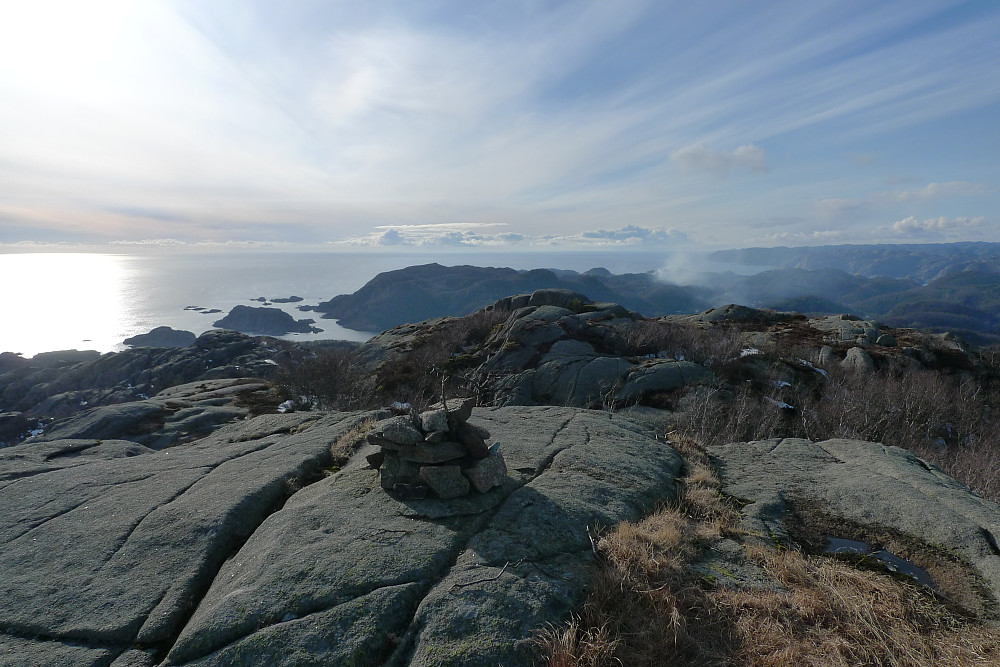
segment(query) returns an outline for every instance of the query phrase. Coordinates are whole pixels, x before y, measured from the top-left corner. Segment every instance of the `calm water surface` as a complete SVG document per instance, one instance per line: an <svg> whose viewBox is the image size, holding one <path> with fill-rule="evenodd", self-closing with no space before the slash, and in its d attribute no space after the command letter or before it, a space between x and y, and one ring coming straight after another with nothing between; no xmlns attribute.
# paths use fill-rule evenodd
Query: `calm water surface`
<svg viewBox="0 0 1000 667"><path fill-rule="evenodd" d="M28 357L43 351L70 349L92 349L104 352L124 349L123 339L165 325L199 334L209 329L235 305L262 305L252 299L300 296L310 305L356 290L380 272L435 261L447 265L509 266L518 270L542 267L583 270L602 265L615 273L659 269L662 256L614 252L594 253L584 252L543 255L536 253L430 253L236 252L223 253L183 252L156 254L68 253L0 254L0 285L5 286L0 315L0 351L18 352ZM366 340L372 334L341 328L333 321L296 310L296 304L275 304L298 319L314 317L323 333L285 336L290 340L331 339ZM206 314L184 308L190 306L220 309L222 313Z"/></svg>

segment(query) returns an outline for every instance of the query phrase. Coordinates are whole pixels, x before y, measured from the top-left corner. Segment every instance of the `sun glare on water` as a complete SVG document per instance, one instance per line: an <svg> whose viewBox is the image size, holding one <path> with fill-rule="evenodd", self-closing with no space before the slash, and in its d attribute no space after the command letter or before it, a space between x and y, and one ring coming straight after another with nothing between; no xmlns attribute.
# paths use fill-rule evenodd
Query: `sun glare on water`
<svg viewBox="0 0 1000 667"><path fill-rule="evenodd" d="M127 269L123 258L114 255L70 253L0 254L0 284L5 286L5 312L0 322L0 351L20 352L27 357L39 352L66 348L67 339L78 349L108 350L121 343L125 326L124 280Z"/></svg>

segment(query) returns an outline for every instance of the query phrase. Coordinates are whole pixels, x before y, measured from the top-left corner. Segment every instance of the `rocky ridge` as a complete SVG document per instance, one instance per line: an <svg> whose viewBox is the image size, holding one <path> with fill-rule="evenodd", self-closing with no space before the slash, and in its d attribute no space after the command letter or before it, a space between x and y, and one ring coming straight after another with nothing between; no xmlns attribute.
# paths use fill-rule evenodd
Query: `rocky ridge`
<svg viewBox="0 0 1000 667"><path fill-rule="evenodd" d="M548 624L562 624L584 599L595 556L594 535L675 498L685 464L663 429L706 391L734 391L746 384L818 382L835 368L860 375L903 366L974 372L978 360L960 342L845 316L811 318L732 305L692 315L652 319L569 290L542 290L502 299L491 307L499 322L481 339L458 350L445 367L465 369L480 405L454 400L413 414L408 408L256 414L248 405L277 404L278 394L261 378L221 377L222 370L139 398L75 412L21 445L0 449L0 664L81 665L387 664L394 665L535 664L539 657L533 639ZM746 545L820 550L826 537L857 539L905 557L928 572L938 595L985 622L996 623L1000 596L1000 510L912 453L868 441L782 438L708 447L726 494L740 504L747 536L713 544L699 564L713 586L776 588L745 556ZM448 318L388 330L361 348L358 359L369 376L401 363L460 321ZM274 348L231 332L213 332L211 339L235 352L221 367L273 368ZM95 371L76 364L127 368L128 357L57 363L53 376L0 357L20 383L34 372L57 383ZM711 349L701 349L697 334L665 350L648 332L677 326L713 338ZM183 368L205 351L204 341L176 357ZM772 355L775 346L793 346L801 355Z"/></svg>
<svg viewBox="0 0 1000 667"><path fill-rule="evenodd" d="M0 416L0 439L0 443L13 444L22 440L32 430L39 430L55 419L62 419L99 407L141 402L167 388L190 382L231 378L267 378L272 376L282 355L280 342L250 337L233 331L214 330L203 333L191 345L183 347L138 347L122 352L104 354L72 351L40 354L28 360L11 353L0 353Z"/></svg>

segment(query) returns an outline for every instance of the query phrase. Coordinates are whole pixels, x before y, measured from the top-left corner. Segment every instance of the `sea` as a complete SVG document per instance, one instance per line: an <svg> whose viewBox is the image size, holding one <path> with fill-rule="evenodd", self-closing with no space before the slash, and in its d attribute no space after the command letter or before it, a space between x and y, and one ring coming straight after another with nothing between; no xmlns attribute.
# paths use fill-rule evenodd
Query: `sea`
<svg viewBox="0 0 1000 667"><path fill-rule="evenodd" d="M105 352L125 350L124 339L162 325L201 334L238 304L261 306L259 299L302 297L302 302L271 305L289 312L297 319L314 318L322 333L286 335L287 340L333 339L363 341L378 333L346 329L333 320L320 319L318 313L298 311L297 306L318 304L337 295L354 292L380 272L434 262L446 265L504 266L519 269L548 268L582 271L599 266L615 273L652 271L664 267L663 253L582 251L550 253L530 252L420 252L266 251L241 249L218 252L179 250L164 252L0 252L0 350L30 357L41 352L72 349Z"/></svg>

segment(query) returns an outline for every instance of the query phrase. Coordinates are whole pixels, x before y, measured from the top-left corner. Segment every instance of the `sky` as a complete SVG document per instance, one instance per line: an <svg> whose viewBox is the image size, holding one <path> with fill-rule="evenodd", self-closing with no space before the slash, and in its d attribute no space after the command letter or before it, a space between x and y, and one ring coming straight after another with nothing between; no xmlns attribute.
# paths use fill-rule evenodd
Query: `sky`
<svg viewBox="0 0 1000 667"><path fill-rule="evenodd" d="M628 0L388 1L283 0L0 0L0 247L84 243L153 246L306 244L342 248L685 248L895 242L1000 241L1000 1L900 1Z"/></svg>

